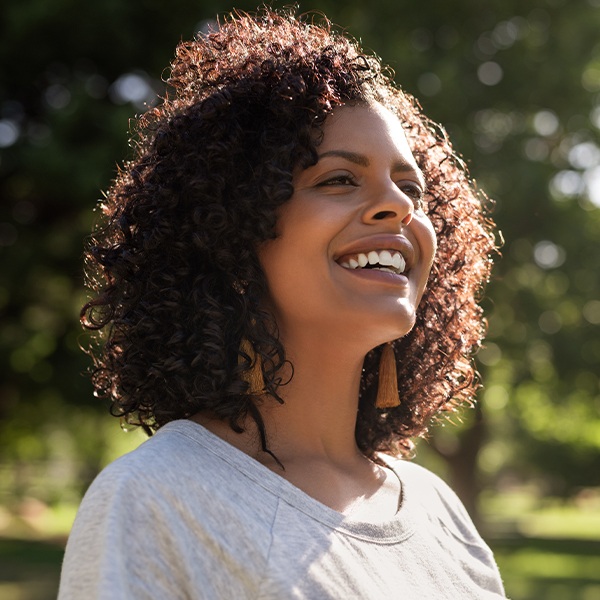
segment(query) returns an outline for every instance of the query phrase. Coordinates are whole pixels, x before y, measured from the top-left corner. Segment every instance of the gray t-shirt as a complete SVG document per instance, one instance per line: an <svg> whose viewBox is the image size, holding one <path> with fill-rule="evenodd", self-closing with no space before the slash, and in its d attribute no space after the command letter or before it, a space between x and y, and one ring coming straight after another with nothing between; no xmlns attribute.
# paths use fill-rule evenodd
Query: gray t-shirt
<svg viewBox="0 0 600 600"><path fill-rule="evenodd" d="M182 420L169 423L136 450L112 463L98 476L84 497L67 545L58 600L217 599L323 599L479 600L504 598L503 586L491 552L481 539L458 498L439 478L417 465L402 460L386 459L402 483L402 502L393 520L375 524L354 521L317 501L275 473L194 422Z"/></svg>

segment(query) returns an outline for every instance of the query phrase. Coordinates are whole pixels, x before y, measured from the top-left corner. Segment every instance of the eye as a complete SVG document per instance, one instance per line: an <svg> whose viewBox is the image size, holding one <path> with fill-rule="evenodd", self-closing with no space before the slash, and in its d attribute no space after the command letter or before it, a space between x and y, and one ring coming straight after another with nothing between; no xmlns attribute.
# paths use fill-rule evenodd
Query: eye
<svg viewBox="0 0 600 600"><path fill-rule="evenodd" d="M397 183L399 189L413 201L416 210L419 210L423 208L423 200L425 195L425 191L419 183L412 181L408 181L404 180Z"/></svg>
<svg viewBox="0 0 600 600"><path fill-rule="evenodd" d="M353 176L349 174L337 174L339 175L332 176L317 184L319 187L338 186L357 186L357 183Z"/></svg>

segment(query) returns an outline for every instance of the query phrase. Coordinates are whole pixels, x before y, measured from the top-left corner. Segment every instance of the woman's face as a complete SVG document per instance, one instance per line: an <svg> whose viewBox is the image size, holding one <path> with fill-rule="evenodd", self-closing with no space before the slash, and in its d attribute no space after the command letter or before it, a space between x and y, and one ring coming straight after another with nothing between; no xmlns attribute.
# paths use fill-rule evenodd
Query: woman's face
<svg viewBox="0 0 600 600"><path fill-rule="evenodd" d="M414 326L416 309L423 293L435 253L436 241L431 222L422 209L424 182L397 117L380 104L337 108L325 123L322 143L317 147L318 163L294 174L294 195L280 209L276 239L264 243L259 249L259 257L270 291L269 303L278 324L283 341L294 333L313 334L325 341L331 337L364 342L368 349L406 334Z"/></svg>

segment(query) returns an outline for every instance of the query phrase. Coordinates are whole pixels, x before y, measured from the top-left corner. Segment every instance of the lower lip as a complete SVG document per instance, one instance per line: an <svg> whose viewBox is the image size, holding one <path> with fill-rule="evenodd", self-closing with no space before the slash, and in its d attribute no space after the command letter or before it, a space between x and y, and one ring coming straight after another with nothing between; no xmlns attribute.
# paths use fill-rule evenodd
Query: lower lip
<svg viewBox="0 0 600 600"><path fill-rule="evenodd" d="M404 274L399 274L373 269L349 269L341 267L345 271L354 276L367 281L383 283L396 286L407 286L409 282L408 277Z"/></svg>

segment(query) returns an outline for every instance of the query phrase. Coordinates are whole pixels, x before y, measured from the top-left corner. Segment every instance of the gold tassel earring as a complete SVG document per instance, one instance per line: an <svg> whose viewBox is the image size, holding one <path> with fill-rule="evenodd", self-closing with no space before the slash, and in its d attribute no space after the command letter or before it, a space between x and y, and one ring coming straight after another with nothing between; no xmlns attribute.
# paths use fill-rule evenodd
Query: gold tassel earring
<svg viewBox="0 0 600 600"><path fill-rule="evenodd" d="M262 369L262 361L260 355L257 355L251 343L245 338L243 338L240 345L240 351L247 355L250 358L251 364L250 368L241 373L242 380L246 381L249 385L247 393L251 395L256 395L263 394L265 390L265 386ZM238 364L245 362L241 354L238 357Z"/></svg>
<svg viewBox="0 0 600 600"><path fill-rule="evenodd" d="M381 409L398 407L400 403L397 381L396 359L392 343L386 343L381 354L379 366L378 388L376 402L376 407Z"/></svg>

